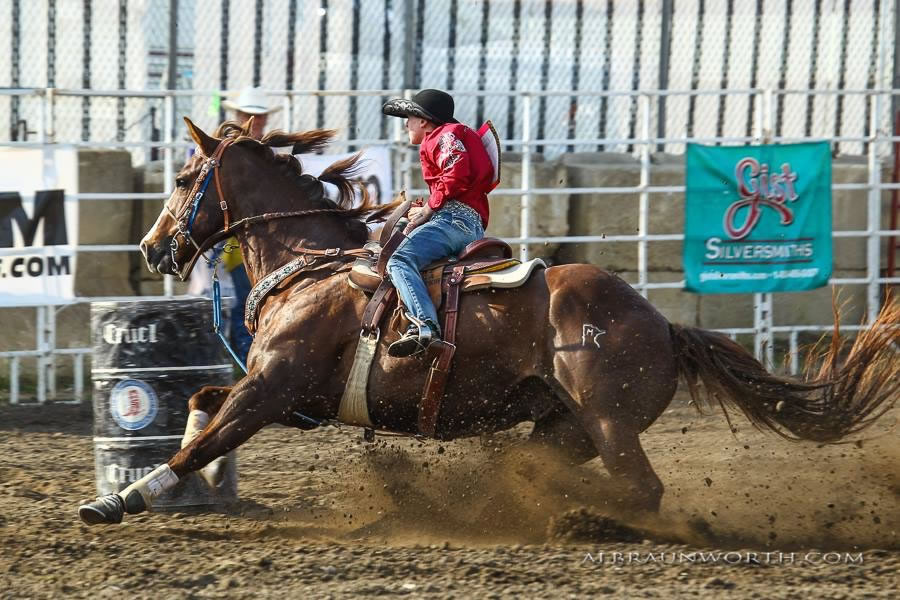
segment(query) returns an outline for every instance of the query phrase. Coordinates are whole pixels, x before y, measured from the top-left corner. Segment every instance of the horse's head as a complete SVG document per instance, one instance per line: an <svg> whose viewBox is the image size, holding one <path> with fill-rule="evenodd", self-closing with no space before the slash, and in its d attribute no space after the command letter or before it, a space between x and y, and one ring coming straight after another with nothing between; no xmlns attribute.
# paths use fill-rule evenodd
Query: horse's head
<svg viewBox="0 0 900 600"><path fill-rule="evenodd" d="M335 162L316 177L302 172L302 164L292 155L321 151L337 132L330 129L291 133L273 131L258 139L249 136L249 124L224 123L212 138L185 118L189 133L197 145L197 151L176 175L175 187L154 225L141 242L140 247L151 271L177 275L183 280L188 276L198 258L216 243L234 234L250 236L248 227L264 224L267 228L266 240L272 241L272 221L306 218L282 227L289 241L305 239L316 247L348 246L365 243L367 228L362 219L381 220L400 203L379 206L369 196L363 182L358 181L359 154ZM337 192L337 198L327 198L322 183L330 183ZM290 154L277 154L272 149L291 146ZM281 243L282 250L291 244Z"/></svg>
<svg viewBox="0 0 900 600"><path fill-rule="evenodd" d="M185 118L189 133L197 145L197 152L188 159L175 178L175 186L154 225L141 241L140 248L151 271L176 275L185 280L200 253L223 236L228 211L216 172L224 152L232 140L228 138L220 140L207 135L189 120Z"/></svg>

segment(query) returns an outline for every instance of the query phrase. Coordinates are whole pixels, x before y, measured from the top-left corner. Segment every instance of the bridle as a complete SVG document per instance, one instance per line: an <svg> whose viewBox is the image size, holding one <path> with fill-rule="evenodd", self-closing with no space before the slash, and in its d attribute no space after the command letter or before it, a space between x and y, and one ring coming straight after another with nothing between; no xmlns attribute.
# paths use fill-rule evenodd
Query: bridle
<svg viewBox="0 0 900 600"><path fill-rule="evenodd" d="M177 231L170 243L170 250L174 271L183 278L177 259L176 254L179 247L178 239L179 235L188 243L194 246L197 251L187 266L192 267L196 260L204 252L191 235L192 229L199 209L200 203L204 197L210 181L215 180L215 184L220 201L219 206L223 212L224 224L223 232L228 233L230 228L230 215L219 178L219 168L223 154L233 140L228 137L219 142L212 156L205 160L188 196L189 200L177 216L169 207L167 202L163 207L176 223Z"/></svg>
<svg viewBox="0 0 900 600"><path fill-rule="evenodd" d="M345 213L347 209L337 208L313 209L274 212L243 218L233 223L219 175L225 150L235 141L231 138L225 138L219 142L211 157L205 160L188 196L189 200L177 215L169 208L168 203L164 204L164 209L176 223L177 232L172 238L170 247L173 269L182 280L192 269L197 260L217 243L231 236L236 229L276 219L334 213ZM194 239L191 234L195 220L209 184L213 179L220 200L219 207L223 213L224 227L199 244ZM340 248L318 249L300 247L293 249L302 256L339 258L369 256L371 252L365 249L344 249ZM196 252L184 266L179 266L176 254L179 247L178 239L180 235L186 243L194 246ZM306 266L312 266L314 259Z"/></svg>

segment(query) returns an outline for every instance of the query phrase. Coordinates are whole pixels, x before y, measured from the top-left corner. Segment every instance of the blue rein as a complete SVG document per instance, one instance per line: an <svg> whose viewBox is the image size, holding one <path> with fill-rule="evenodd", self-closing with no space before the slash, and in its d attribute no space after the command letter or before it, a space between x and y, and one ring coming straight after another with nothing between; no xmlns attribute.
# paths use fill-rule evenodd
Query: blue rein
<svg viewBox="0 0 900 600"><path fill-rule="evenodd" d="M216 267L213 274L213 329L231 355L234 360L246 375L249 371L244 363L237 355L225 337L221 327L221 317L222 313L220 284L217 273Z"/></svg>
<svg viewBox="0 0 900 600"><path fill-rule="evenodd" d="M220 283L218 277L217 263L221 259L215 258L216 263L213 268L213 327L214 331L230 354L234 360L246 375L248 372L246 365L240 359L232 347L227 340L222 330L221 323L222 312ZM293 415L319 427L327 422L309 417L297 411L292 411Z"/></svg>

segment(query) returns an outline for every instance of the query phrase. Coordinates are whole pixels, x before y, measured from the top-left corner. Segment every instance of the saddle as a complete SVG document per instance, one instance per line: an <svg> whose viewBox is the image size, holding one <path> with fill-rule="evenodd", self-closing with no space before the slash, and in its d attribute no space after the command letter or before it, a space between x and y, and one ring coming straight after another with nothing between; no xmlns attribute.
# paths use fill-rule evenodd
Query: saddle
<svg viewBox="0 0 900 600"><path fill-rule="evenodd" d="M546 267L542 260L536 259L524 263L512 257L512 249L506 242L495 238L484 238L469 244L457 257L449 257L422 268L422 275L441 322L443 340L432 343L425 352L425 360L431 363L419 406L418 427L420 434L434 437L442 397L456 348L456 329L461 293L491 288L514 288L524 284L536 268ZM403 233L405 223L400 219L408 209L408 202L398 209L385 225L380 242L374 241L366 245L373 255L357 259L348 275L349 286L372 295L363 314L361 339L378 339L380 335L379 325L385 313L393 311L395 317L388 326L393 330L404 330L406 323L395 289L385 274L387 262L393 252L406 237ZM365 383L353 382L357 388Z"/></svg>

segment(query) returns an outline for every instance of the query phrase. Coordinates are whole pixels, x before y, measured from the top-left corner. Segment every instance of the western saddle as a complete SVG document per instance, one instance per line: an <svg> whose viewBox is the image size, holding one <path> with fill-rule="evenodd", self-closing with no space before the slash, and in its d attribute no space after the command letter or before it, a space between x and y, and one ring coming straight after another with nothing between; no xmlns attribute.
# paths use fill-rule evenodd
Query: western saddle
<svg viewBox="0 0 900 600"><path fill-rule="evenodd" d="M422 435L434 438L441 401L456 348L456 328L460 303L460 293L493 287L516 287L523 284L534 270L546 266L539 259L523 264L512 256L512 249L506 242L495 238L483 238L470 244L456 257L450 257L429 265L422 270L423 278L441 321L443 340L433 342L423 354L430 365L418 412L418 431ZM405 238L404 231L410 200L396 210L386 222L379 241L370 242L366 246L372 253L371 257L357 259L349 274L349 285L372 295L362 317L362 336L379 336L380 323L386 312L393 311L394 316L389 323L391 330L403 331L407 323L395 289L386 274L387 260Z"/></svg>

